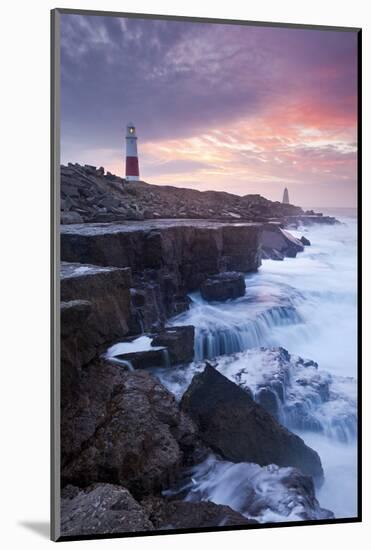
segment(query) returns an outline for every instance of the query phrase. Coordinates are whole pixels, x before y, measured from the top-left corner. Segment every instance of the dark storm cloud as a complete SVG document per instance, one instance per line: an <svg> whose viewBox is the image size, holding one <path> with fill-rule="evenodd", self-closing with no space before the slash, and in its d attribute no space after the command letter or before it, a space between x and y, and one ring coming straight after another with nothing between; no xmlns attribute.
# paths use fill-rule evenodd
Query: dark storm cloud
<svg viewBox="0 0 371 550"><path fill-rule="evenodd" d="M269 197L281 194L281 186L289 181L291 186L300 185L297 189L299 200L305 186L332 181L333 188L343 177L349 180L349 197L354 196L356 167L357 33L156 20L72 15L61 16L61 141L62 163L69 161L103 165L116 173L123 173L124 137L126 122L133 121L138 128L141 174L148 182L226 189L243 194L258 191L251 182L260 182L258 189ZM233 184L228 176L233 169Z"/></svg>
<svg viewBox="0 0 371 550"><path fill-rule="evenodd" d="M89 146L100 144L103 136L115 140L127 121L133 119L138 127L145 128L145 137L149 140L192 133L195 129L215 124L222 120L232 119L241 114L258 108L268 91L268 86L262 81L269 71L264 65L263 51L258 55L249 49L253 46L255 29L244 29L249 31L242 40L237 27L231 35L232 41L222 46L223 34L230 32L230 27L173 22L70 15L62 15L62 118L65 134L77 141L82 135Z"/></svg>
<svg viewBox="0 0 371 550"><path fill-rule="evenodd" d="M286 85L316 96L323 95L332 103L338 101L347 109L347 97L354 92L354 81L348 71L355 71L354 64L348 62L349 57L354 58L355 40L339 40L339 33L280 29L267 29L234 26L90 16L63 15L61 27L62 59L62 119L65 133L75 140L83 138L90 146L117 139L127 120L135 120L138 127L145 128L145 139L149 140L186 135L204 127L209 127L264 108L272 98L282 99L286 93ZM321 77L321 72L333 71L344 66L350 70L341 70L331 79ZM317 74L317 88L313 87L313 73Z"/></svg>

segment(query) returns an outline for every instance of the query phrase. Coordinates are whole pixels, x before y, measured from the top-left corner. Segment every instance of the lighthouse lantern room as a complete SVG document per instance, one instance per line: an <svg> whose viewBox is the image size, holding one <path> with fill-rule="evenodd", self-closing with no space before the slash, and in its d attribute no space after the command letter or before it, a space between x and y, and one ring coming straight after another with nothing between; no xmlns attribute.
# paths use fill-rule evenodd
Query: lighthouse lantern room
<svg viewBox="0 0 371 550"><path fill-rule="evenodd" d="M126 180L131 181L139 181L139 168L137 146L137 142L136 129L134 124L130 123L127 125L126 142Z"/></svg>

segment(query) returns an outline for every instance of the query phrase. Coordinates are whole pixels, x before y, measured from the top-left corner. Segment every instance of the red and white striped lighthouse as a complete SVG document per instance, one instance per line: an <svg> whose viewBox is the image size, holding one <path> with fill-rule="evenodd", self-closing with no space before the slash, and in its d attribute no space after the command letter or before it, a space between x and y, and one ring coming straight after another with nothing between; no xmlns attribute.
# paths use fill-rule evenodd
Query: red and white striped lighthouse
<svg viewBox="0 0 371 550"><path fill-rule="evenodd" d="M131 123L127 124L126 143L126 180L131 181L139 181L139 168L137 148L137 141L136 130L135 126Z"/></svg>

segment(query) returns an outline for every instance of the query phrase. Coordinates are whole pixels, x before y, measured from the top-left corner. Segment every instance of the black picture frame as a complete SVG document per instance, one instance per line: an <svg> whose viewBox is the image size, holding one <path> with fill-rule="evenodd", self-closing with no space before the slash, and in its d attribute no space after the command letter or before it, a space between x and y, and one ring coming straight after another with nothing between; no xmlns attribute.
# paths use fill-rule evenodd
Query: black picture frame
<svg viewBox="0 0 371 550"><path fill-rule="evenodd" d="M275 528L294 526L327 525L362 522L362 300L361 296L362 284L362 28L304 24L282 23L229 19L122 12L56 8L51 11L51 148L50 152L51 164L51 346L51 477L51 539L59 542L66 541L154 536L172 534L196 533ZM60 255L59 233L60 221L60 38L60 18L63 14L141 19L152 19L220 24L303 29L314 30L327 30L357 33L357 199L358 203L357 256L357 318L358 324L357 357L357 366L358 382L357 386L358 412L357 465L357 504L358 512L355 517L317 520L310 520L270 523L239 526L228 526L204 528L176 529L153 531L73 536L61 536L59 523L60 503L60 465L59 461L60 443L60 330L59 310L60 304L59 279Z"/></svg>

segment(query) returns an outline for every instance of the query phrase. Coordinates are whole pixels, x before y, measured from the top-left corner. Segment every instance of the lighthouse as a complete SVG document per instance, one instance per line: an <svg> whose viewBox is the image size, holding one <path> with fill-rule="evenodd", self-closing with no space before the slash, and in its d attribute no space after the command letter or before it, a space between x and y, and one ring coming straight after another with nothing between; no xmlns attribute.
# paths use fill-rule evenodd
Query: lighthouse
<svg viewBox="0 0 371 550"><path fill-rule="evenodd" d="M290 204L289 199L288 189L286 187L284 190L282 203L285 204Z"/></svg>
<svg viewBox="0 0 371 550"><path fill-rule="evenodd" d="M139 181L139 168L137 148L137 142L136 129L134 124L130 123L127 125L126 142L126 180L131 181Z"/></svg>

